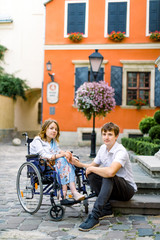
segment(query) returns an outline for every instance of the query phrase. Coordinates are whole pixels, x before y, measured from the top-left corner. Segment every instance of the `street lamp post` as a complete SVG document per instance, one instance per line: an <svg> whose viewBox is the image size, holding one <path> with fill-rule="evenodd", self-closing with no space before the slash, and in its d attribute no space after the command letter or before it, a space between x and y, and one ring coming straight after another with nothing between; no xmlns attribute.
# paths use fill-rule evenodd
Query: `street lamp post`
<svg viewBox="0 0 160 240"><path fill-rule="evenodd" d="M96 81L98 74L99 71L103 60L103 56L99 53L97 49L96 49L94 53L93 53L89 56L89 60L91 68L91 72L92 72L94 77L94 81ZM96 155L96 140L95 123L95 112L93 112L93 127L91 135L91 150L90 157L95 157Z"/></svg>

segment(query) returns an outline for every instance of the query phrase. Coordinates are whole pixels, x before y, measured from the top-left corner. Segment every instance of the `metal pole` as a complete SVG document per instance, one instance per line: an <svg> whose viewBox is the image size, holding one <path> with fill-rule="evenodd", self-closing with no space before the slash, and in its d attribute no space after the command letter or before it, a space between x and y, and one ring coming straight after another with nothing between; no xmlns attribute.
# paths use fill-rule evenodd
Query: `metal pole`
<svg viewBox="0 0 160 240"><path fill-rule="evenodd" d="M95 124L95 111L93 114L93 129L91 135L91 150L90 157L95 157L96 155L96 139Z"/></svg>

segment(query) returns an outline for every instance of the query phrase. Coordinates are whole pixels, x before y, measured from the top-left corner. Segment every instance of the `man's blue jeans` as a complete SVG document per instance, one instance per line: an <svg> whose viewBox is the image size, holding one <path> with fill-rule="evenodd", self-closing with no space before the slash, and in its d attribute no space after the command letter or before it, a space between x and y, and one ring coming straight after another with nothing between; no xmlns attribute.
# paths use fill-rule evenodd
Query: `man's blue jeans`
<svg viewBox="0 0 160 240"><path fill-rule="evenodd" d="M113 178L104 178L96 174L92 173L88 176L91 187L92 190L96 193L97 197L96 201L92 210L92 215L96 218L98 219L102 214L103 213L111 212L111 206L109 202L109 200L114 200L127 201L131 199L134 194L134 188L124 179L115 175Z"/></svg>

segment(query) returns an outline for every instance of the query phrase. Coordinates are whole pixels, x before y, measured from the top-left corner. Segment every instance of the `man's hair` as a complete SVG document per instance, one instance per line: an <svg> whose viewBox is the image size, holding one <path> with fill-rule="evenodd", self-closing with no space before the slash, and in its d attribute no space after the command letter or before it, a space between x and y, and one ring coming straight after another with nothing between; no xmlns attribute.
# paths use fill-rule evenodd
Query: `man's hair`
<svg viewBox="0 0 160 240"><path fill-rule="evenodd" d="M107 122L109 123L104 124L102 128L101 129L101 133L104 132L110 131L114 131L116 137L119 133L119 129L118 125L115 124L111 122Z"/></svg>
<svg viewBox="0 0 160 240"><path fill-rule="evenodd" d="M55 123L57 127L57 136L55 138L57 142L59 142L60 130L59 126L56 120L51 119L47 119L43 124L40 132L39 135L40 136L42 140L46 141L46 132L47 128L51 125L49 124Z"/></svg>

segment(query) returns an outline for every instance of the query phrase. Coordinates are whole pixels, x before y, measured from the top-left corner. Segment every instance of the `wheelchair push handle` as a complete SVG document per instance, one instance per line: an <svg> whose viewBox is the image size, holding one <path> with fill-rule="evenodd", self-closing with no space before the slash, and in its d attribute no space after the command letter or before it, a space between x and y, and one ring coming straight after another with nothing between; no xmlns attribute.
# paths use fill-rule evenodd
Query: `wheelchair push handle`
<svg viewBox="0 0 160 240"><path fill-rule="evenodd" d="M25 136L26 139L26 143L28 139L28 135L27 132L25 132L21 134L23 135L21 136Z"/></svg>

